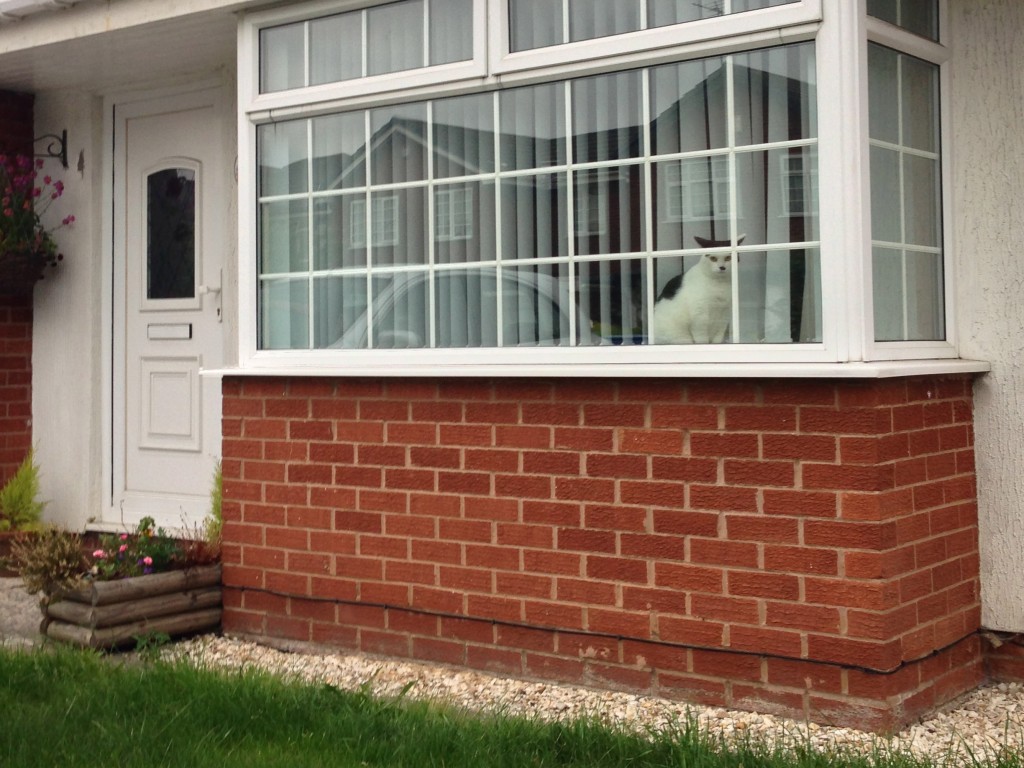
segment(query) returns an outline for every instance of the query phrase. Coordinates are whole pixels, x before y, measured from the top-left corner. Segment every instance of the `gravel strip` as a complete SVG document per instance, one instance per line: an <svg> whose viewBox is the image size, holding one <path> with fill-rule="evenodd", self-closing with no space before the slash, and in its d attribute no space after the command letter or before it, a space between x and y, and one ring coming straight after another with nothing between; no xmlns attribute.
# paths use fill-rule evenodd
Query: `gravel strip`
<svg viewBox="0 0 1024 768"><path fill-rule="evenodd" d="M1024 685L1003 683L984 686L888 739L857 730L807 724L770 715L695 706L659 698L566 685L523 681L444 666L401 661L354 653L320 654L286 652L249 642L207 635L170 646L165 650L166 657L184 659L201 666L232 669L256 668L310 682L324 683L348 690L366 689L379 696L396 696L408 688L407 697L438 701L473 710L500 710L508 714L547 719L571 719L586 715L629 728L657 730L692 716L711 736L729 739L751 734L781 744L808 743L817 749L904 750L949 766L975 766L977 758L992 758L1003 748L1021 750L1024 745Z"/></svg>

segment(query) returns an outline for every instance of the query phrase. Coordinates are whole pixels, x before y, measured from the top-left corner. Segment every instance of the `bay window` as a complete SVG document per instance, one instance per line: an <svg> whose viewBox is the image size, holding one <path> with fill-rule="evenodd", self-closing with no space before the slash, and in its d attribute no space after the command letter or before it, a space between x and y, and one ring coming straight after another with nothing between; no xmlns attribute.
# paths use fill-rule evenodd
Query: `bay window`
<svg viewBox="0 0 1024 768"><path fill-rule="evenodd" d="M242 71L253 73L242 89L242 142L253 174L242 185L242 238L251 267L242 280L242 361L255 366L296 363L346 368L403 361L426 365L570 365L845 362L855 360L956 355L948 334L941 144L941 63L938 1L874 0L857 8L838 0L402 0L386 3L298 4L243 20ZM680 344L658 336L653 321L657 303L693 299L675 286L709 256L731 265L724 279L728 332L721 344ZM845 60L832 49L853 31L863 44ZM861 148L866 162L852 168L843 155L845 145Z"/></svg>

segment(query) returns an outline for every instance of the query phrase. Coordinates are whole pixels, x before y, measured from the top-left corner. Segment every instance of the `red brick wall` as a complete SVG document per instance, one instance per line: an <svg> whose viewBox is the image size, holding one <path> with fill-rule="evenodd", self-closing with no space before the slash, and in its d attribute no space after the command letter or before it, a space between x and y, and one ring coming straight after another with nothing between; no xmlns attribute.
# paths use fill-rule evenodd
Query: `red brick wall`
<svg viewBox="0 0 1024 768"><path fill-rule="evenodd" d="M31 350L32 304L31 297L13 297L0 295L0 483L4 483L24 458L31 443ZM31 153L33 129L32 109L33 99L31 95L0 91L0 152Z"/></svg>
<svg viewBox="0 0 1024 768"><path fill-rule="evenodd" d="M380 381L267 378L224 381L225 628L232 632L282 640L329 644L523 675L641 690L703 702L879 728L892 728L980 681L978 560L971 381L956 377L865 382L807 381L551 380Z"/></svg>

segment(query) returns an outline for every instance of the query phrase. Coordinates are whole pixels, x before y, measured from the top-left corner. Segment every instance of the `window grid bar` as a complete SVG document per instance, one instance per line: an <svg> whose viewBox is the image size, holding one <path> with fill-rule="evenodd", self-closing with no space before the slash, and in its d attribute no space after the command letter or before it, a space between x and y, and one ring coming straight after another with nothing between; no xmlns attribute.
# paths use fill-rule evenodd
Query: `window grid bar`
<svg viewBox="0 0 1024 768"><path fill-rule="evenodd" d="M495 141L494 193L495 197L495 208L498 213L495 218L496 308L496 343L499 348L504 347L504 324L502 320L504 316L503 285L503 264L504 260L503 245L504 240L503 233L502 200L503 196L500 172L502 166L501 141ZM495 134L500 135L501 129L500 116L500 99L499 92L495 91L492 96L492 116Z"/></svg>
<svg viewBox="0 0 1024 768"><path fill-rule="evenodd" d="M644 262L646 291L649 298L645 311L646 318L645 326L652 343L659 343L654 334L654 307L657 297L655 293L657 287L654 256L655 250L654 225L654 214L658 190L654 188L651 131L650 126L653 121L651 110L651 67L642 69L641 90L641 104L643 119L643 134L642 138L643 158L643 186L649 197L644 208L644 242L646 249ZM643 18L646 22L646 3L642 3Z"/></svg>
<svg viewBox="0 0 1024 768"><path fill-rule="evenodd" d="M733 56L725 56L724 63L726 78L726 104L727 130L729 194L729 236L730 246L734 249L729 253L735 253L735 247L738 236L738 206L736 148L735 83L735 60ZM739 259L733 259L730 277L731 302L730 342L735 343L741 336L739 304Z"/></svg>
<svg viewBox="0 0 1024 768"><path fill-rule="evenodd" d="M434 271L436 256L436 212L434 166L433 101L428 101L426 107L427 176L429 181L427 188L427 262L426 266L427 280L428 342L430 348L437 348L436 305ZM429 7L429 0L425 0L425 8Z"/></svg>
<svg viewBox="0 0 1024 768"><path fill-rule="evenodd" d="M576 326L577 304L576 296L577 292L576 265L575 261L576 251L576 234L578 226L575 199L575 190L577 175L574 162L575 158L574 146L575 122L572 106L573 80L567 80L564 85L564 91L566 122L566 147L567 169L565 173L567 192L568 226L568 254L567 258L569 289L569 346L577 346ZM568 30L568 16L565 26ZM564 1L568 10L568 0Z"/></svg>
<svg viewBox="0 0 1024 768"><path fill-rule="evenodd" d="M307 196L306 208L307 222L307 254L306 265L307 299L308 314L307 321L307 349L315 349L315 322L316 314L314 301L315 297L313 274L314 269L315 247L314 208L312 199ZM307 121L306 130L306 154L307 192L311 192L313 185L313 155L314 151L313 132L313 121Z"/></svg>
<svg viewBox="0 0 1024 768"><path fill-rule="evenodd" d="M367 184L364 193L364 226L366 246L366 284L367 348L374 349L375 325L374 298L373 293L373 249L371 204L372 196L372 182L371 141L372 135L371 110L364 110L364 144L367 148L366 153L366 174ZM365 30L367 12L363 11Z"/></svg>

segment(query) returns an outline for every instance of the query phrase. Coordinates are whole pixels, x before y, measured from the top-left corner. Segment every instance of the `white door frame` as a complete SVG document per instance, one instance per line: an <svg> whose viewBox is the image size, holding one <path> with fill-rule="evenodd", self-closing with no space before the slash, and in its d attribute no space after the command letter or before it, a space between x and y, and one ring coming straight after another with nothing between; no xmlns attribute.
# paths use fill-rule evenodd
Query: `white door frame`
<svg viewBox="0 0 1024 768"><path fill-rule="evenodd" d="M125 363L126 343L123 330L126 320L125 302L114 298L125 295L125 234L123 224L119 223L118 212L123 210L124 200L116 200L114 195L123 195L124 185L115 184L115 178L125 178L125 155L120 142L126 131L127 121L134 117L151 113L170 104L182 109L213 104L223 129L219 132L224 160L223 173L230 173L229 159L235 155L230 139L235 128L234 103L229 83L219 78L184 85L110 94L104 100L103 113L102 244L102 313L104 328L101 353L103 398L99 431L102 443L101 507L99 516L89 518L87 526L90 530L123 530L134 526L134 521L124 518L116 500L116 480L124 476L125 453L124 430L124 418L114 406L125 399L123 375ZM157 524L171 531L180 530L183 522L180 517L157 520ZM223 287L233 283L228 277L228 270L234 268L233 262L225 258ZM233 237L234 229L225 221L227 239ZM225 210L234 210L234 200L225 200ZM231 340L225 337L224 352L229 353ZM234 323L224 322L225 335ZM222 313L227 304L222 293Z"/></svg>

